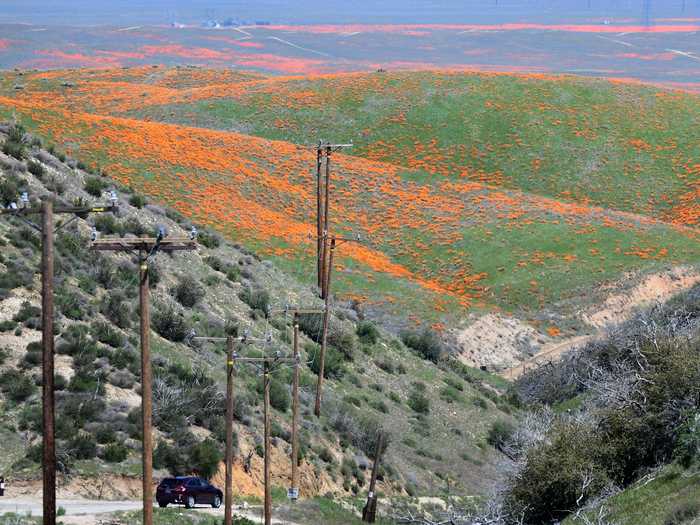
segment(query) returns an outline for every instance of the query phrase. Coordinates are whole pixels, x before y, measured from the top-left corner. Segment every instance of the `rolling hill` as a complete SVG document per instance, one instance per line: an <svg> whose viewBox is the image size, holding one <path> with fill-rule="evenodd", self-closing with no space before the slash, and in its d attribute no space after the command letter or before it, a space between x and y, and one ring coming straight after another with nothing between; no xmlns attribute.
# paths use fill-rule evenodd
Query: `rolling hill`
<svg viewBox="0 0 700 525"><path fill-rule="evenodd" d="M140 67L123 69L4 73L0 79L0 116L18 118L37 134L63 144L67 152L89 166L269 257L300 280L311 283L314 180L315 142L320 138L355 142L352 150L334 156L331 223L338 234L362 234L363 243L342 245L335 282L342 297L360 302L390 329L428 323L439 329L457 326L471 313L497 312L527 320L544 335L574 335L590 329L577 313L606 296L602 289L626 276L697 262L698 183L698 99L693 95L603 80L529 75L418 72L282 77L195 68Z"/></svg>

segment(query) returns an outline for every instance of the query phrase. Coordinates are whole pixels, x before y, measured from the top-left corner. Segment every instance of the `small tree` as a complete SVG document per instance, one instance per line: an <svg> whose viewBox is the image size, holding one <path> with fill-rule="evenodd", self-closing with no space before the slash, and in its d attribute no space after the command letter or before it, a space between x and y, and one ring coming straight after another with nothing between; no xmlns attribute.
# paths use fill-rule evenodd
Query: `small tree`
<svg viewBox="0 0 700 525"><path fill-rule="evenodd" d="M128 448L124 444L120 443L110 443L105 449L104 453L104 457L105 461L112 463L119 463L123 461L127 458L128 454Z"/></svg>
<svg viewBox="0 0 700 525"><path fill-rule="evenodd" d="M444 352L443 346L435 332L429 328L426 328L420 332L416 332L408 331L401 334L401 338L405 345L412 349L424 358L437 363L442 356Z"/></svg>
<svg viewBox="0 0 700 525"><path fill-rule="evenodd" d="M223 457L218 445L216 442L210 439L206 439L193 447L190 457L192 466L202 477L209 479L217 472L219 464Z"/></svg>
<svg viewBox="0 0 700 525"><path fill-rule="evenodd" d="M357 325L356 332L361 342L365 344L374 344L378 341L379 337L379 332L375 324L369 321L362 321Z"/></svg>

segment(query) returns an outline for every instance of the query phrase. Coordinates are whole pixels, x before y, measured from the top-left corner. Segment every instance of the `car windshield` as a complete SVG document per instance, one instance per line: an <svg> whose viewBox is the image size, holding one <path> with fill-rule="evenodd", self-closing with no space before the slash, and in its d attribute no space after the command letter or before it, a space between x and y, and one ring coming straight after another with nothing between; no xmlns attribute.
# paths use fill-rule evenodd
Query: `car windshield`
<svg viewBox="0 0 700 525"><path fill-rule="evenodd" d="M168 478L161 481L161 486L166 487L173 487L177 485L177 480L173 478Z"/></svg>

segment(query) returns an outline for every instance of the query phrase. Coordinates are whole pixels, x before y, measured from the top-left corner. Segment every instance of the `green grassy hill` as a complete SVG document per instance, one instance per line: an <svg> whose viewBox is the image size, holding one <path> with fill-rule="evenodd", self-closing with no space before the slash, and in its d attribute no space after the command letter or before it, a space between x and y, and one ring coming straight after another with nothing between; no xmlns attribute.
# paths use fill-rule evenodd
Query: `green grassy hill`
<svg viewBox="0 0 700 525"><path fill-rule="evenodd" d="M589 329L577 314L601 301L619 279L698 261L696 193L697 97L644 87L567 77L417 72L290 78L232 76L229 72L155 67L102 71L88 70L5 74L0 82L0 115L16 115L42 136L65 143L67 150L87 164L258 251L304 282L312 283L307 269L314 257L307 236L312 232L315 153L308 146L319 137L356 143L352 150L334 157L332 222L339 233L364 235L366 245L342 247L334 284L343 297L361 302L374 317L393 330L422 322L445 328L457 326L468 314L499 310L531 322L540 332L573 335Z"/></svg>

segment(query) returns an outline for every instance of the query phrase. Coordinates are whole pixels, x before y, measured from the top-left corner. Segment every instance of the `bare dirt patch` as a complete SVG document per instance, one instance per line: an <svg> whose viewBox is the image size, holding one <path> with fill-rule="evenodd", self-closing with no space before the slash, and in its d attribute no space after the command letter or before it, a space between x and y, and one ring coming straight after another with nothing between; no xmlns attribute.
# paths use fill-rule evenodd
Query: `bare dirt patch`
<svg viewBox="0 0 700 525"><path fill-rule="evenodd" d="M522 360L539 352L546 343L551 339L540 333L533 327L517 319L495 314L487 314L477 319L468 326L456 333L457 344L460 350L457 356L459 360L468 365L476 367L485 366L490 369L516 366Z"/></svg>
<svg viewBox="0 0 700 525"><path fill-rule="evenodd" d="M640 307L647 306L656 302L665 302L673 296L682 291L687 289L700 282L700 273L688 267L677 267L664 272L652 274L645 277L635 286L631 289L623 292L610 294L601 306L586 313L581 317L588 324L599 329L612 324L618 324L630 318L634 311Z"/></svg>

